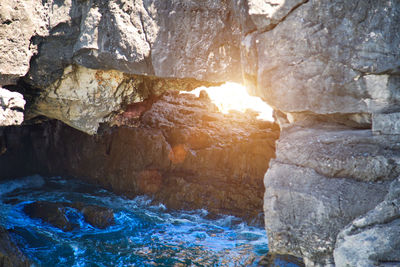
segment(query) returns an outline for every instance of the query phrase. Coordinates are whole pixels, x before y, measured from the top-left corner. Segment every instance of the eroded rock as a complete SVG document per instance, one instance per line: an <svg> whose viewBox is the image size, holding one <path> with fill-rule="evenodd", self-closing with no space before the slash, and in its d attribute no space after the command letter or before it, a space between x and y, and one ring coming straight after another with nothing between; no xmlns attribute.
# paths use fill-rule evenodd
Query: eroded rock
<svg viewBox="0 0 400 267"><path fill-rule="evenodd" d="M399 56L398 49L400 42L400 37L397 33L400 26L400 4L396 1L375 2L357 1L324 1L310 0L297 8L272 30L261 34L256 38L258 57L258 90L257 94L265 97L269 104L283 111L290 112L309 111L320 114L373 112L392 106L398 106L399 100L397 89L399 85Z"/></svg>
<svg viewBox="0 0 400 267"><path fill-rule="evenodd" d="M342 231L338 235L334 254L336 266L340 267L349 266L395 266L400 264L400 242L399 238L400 230L400 180L399 178L392 182L390 189L383 202L379 203L377 206L366 214L356 219Z"/></svg>
<svg viewBox="0 0 400 267"><path fill-rule="evenodd" d="M384 197L388 189L388 184L373 184L353 181L349 179L329 178L319 174L312 169L282 163L273 160L265 177L265 189L264 210L267 233L268 233L270 250L276 253L291 254L304 259L306 264L311 266L315 265L319 266L334 265L333 254L337 233L355 218L367 212L378 204Z"/></svg>
<svg viewBox="0 0 400 267"><path fill-rule="evenodd" d="M77 65L70 65L64 69L64 73L60 78L50 85L36 97L27 111L27 120L36 116L41 115L60 120L74 128L90 134L96 133L100 123L109 122L113 114L118 112L125 106L140 102L146 99L157 97L166 91L181 90L190 90L203 83L194 80L164 79L134 75L129 75L119 71L113 70L105 70L91 69Z"/></svg>
<svg viewBox="0 0 400 267"><path fill-rule="evenodd" d="M387 193L390 182L398 176L397 161L400 154L397 137L374 136L371 130L356 129L341 125L330 123L319 123L307 127L295 124L284 129L277 144L276 159L272 161L264 180L266 190L264 202L264 209L266 228L268 233L270 250L275 253L290 254L304 258L306 266L322 266L335 264L332 254L336 243L337 234L352 221L372 209L382 201Z"/></svg>
<svg viewBox="0 0 400 267"><path fill-rule="evenodd" d="M25 101L22 95L16 92L12 92L6 89L0 88L0 126L18 125L22 123L24 119L23 111L25 106Z"/></svg>

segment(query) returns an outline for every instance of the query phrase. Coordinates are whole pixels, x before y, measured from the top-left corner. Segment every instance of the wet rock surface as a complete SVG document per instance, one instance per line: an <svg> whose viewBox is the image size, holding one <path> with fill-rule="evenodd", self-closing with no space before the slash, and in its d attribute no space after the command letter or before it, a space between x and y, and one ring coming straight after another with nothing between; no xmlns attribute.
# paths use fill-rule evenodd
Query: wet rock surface
<svg viewBox="0 0 400 267"><path fill-rule="evenodd" d="M0 157L0 164L7 166L2 176L12 177L16 171L21 172L15 165L21 155L25 155L27 172L46 170L47 174L75 176L99 184L116 192L132 196L143 194L149 195L171 208L197 209L203 207L213 213L222 213L236 215L259 224L262 220L263 187L262 178L267 168L270 158L274 157L275 140L280 136L278 126L270 122L257 120L254 112L221 114L203 93L199 98L190 94L167 93L149 103L137 104L127 107L126 111L114 117L112 123L118 125L113 128L103 127L101 134L90 136L55 121L19 128L3 129L3 139L7 141L8 152ZM23 145L18 140L26 140Z"/></svg>
<svg viewBox="0 0 400 267"><path fill-rule="evenodd" d="M73 203L58 202L36 201L28 204L24 206L24 212L32 218L38 218L64 231L71 231L75 229L79 229L79 225L73 222L69 219L68 212L70 212L69 207L77 210L83 215L86 222L97 228L104 229L114 224L114 214L112 210L108 208L92 205L85 205L79 202Z"/></svg>
<svg viewBox="0 0 400 267"><path fill-rule="evenodd" d="M27 267L31 265L29 261L25 256L14 243L10 235L6 229L2 227L0 227L0 266L3 267Z"/></svg>

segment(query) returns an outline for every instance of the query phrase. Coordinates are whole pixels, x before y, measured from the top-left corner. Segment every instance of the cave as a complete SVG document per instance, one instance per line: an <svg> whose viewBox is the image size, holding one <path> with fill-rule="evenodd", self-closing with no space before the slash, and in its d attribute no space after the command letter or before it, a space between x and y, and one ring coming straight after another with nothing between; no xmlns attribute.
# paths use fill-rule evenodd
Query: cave
<svg viewBox="0 0 400 267"><path fill-rule="evenodd" d="M7 1L0 4L0 196L0 266L28 266L32 264L47 266L111 265L164 266L396 266L400 264L400 207L400 128L398 123L400 116L400 4L396 0L373 1L266 0L174 1L86 0ZM247 97L259 99L235 111L226 99L243 105ZM268 105L266 114L256 109L260 105ZM243 95L239 90L246 90L251 96Z"/></svg>

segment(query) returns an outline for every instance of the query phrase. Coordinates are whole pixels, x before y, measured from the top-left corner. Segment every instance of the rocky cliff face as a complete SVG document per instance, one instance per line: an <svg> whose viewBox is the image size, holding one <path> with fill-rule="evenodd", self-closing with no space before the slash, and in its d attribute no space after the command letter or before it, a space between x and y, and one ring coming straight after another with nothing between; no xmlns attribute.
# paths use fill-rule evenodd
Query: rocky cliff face
<svg viewBox="0 0 400 267"><path fill-rule="evenodd" d="M27 101L27 119L39 115L61 120L73 127L90 134L96 133L100 123L119 125L138 123L133 118L141 108L135 104L161 95L164 91L154 90L156 84L167 82L169 88L193 88L195 83L230 81L240 81L247 84L250 91L264 98L275 110L282 130L276 154L265 177L264 209L271 250L303 257L309 266L322 265L352 266L356 263L350 260L351 246L358 244L357 256L369 258L358 265L398 263L398 245L395 241L397 210L396 178L399 173L399 139L400 37L400 3L396 0L373 1L261 0L182 1L102 1L58 0L46 1L29 0L0 3L0 38L4 44L0 54L0 85L9 89L22 91ZM144 116L142 122L160 126L159 136L172 143L168 127L154 115L150 121ZM387 239L378 239L372 250L365 241L382 233L387 234ZM179 137L190 143L187 127L183 127ZM136 139L152 137L139 128ZM203 134L195 140L202 145L208 141ZM154 175L146 174L144 181L157 181ZM386 220L375 219L381 212ZM169 116L180 118L180 114L172 112ZM177 150L172 159L179 158ZM170 85L171 78L179 78ZM28 10L35 10L28 17Z"/></svg>

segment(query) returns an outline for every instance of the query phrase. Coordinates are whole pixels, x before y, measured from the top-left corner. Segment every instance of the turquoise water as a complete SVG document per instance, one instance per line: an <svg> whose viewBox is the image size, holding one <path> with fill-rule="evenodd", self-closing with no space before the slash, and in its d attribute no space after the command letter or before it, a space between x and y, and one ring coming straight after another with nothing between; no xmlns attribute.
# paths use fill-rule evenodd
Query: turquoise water
<svg viewBox="0 0 400 267"><path fill-rule="evenodd" d="M36 175L16 180L0 183L0 224L9 229L21 250L38 266L256 266L261 256L266 254L268 250L266 233L264 229L250 226L234 216L222 216L211 219L206 210L186 211L169 211L162 204L154 205L150 198L138 197L132 200L119 196L100 188L77 181L56 177L46 178ZM39 200L54 202L73 202L77 201L112 208L114 212L116 224L103 230L95 228L85 222L82 216L72 210L68 215L71 220L80 225L80 228L67 233L37 219L32 219L23 212L24 205Z"/></svg>

